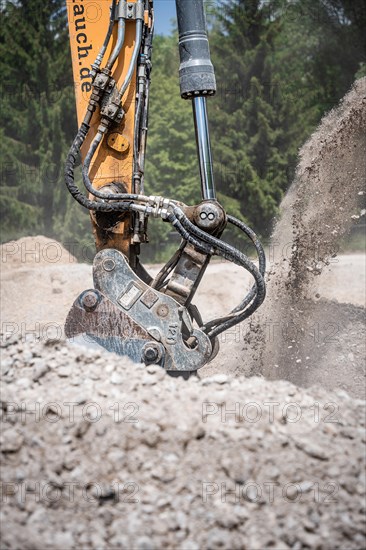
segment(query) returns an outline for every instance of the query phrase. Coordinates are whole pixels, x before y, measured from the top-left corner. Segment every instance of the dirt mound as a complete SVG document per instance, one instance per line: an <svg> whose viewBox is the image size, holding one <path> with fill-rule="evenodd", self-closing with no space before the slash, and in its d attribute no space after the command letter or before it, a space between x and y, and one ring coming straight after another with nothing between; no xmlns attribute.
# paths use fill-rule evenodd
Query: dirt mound
<svg viewBox="0 0 366 550"><path fill-rule="evenodd" d="M364 398L365 355L364 340L365 330L364 309L360 308L356 315L357 320L354 325L354 311L345 306L317 302L318 295L316 291L323 270L337 253L340 240L349 230L353 222L353 216L359 215L366 179L366 165L364 153L366 146L366 77L356 82L352 90L345 97L341 104L324 118L319 128L301 150L299 164L295 180L281 207L282 214L273 236L273 242L278 243L281 250L291 251L288 255L284 255L272 266L265 309L266 318L279 321L283 330L292 325L300 330L290 343L281 346L278 341L268 342L262 358L264 373L271 378L299 379L299 383L311 385L315 379L326 387L333 387L338 383ZM318 334L311 345L306 345L304 335L309 334L309 329ZM306 370L306 357L310 357L313 367ZM353 361L343 360L344 356L353 357ZM355 337L351 344L349 336L352 332Z"/></svg>
<svg viewBox="0 0 366 550"><path fill-rule="evenodd" d="M259 378L232 378L222 375L202 380L193 377L188 381L170 378L160 367L136 365L110 354L60 344L13 341L3 343L2 442L3 461L2 476L3 505L2 518L2 548L46 549L115 548L146 550L163 548L192 550L196 549L331 548L352 549L364 547L363 515L364 507L363 450L365 403L351 399L344 391L330 393L320 388L302 390L287 382L269 382Z"/></svg>
<svg viewBox="0 0 366 550"><path fill-rule="evenodd" d="M339 388L345 390L351 395L361 398L365 398L365 364L366 350L365 327L365 308L320 299L317 303L310 300L303 300L295 307L291 306L291 311L281 309L282 315L282 323L276 323L274 318L271 324L267 318L266 350L261 371L267 379L284 379L301 386L305 387L318 384L327 389ZM269 357L268 348L277 350Z"/></svg>
<svg viewBox="0 0 366 550"><path fill-rule="evenodd" d="M1 274L1 307L2 329L5 333L15 333L25 335L34 331L42 340L49 339L48 329L56 331L59 338L63 332L63 326L68 312L75 299L83 290L93 287L91 265L73 263L69 265L43 265L41 269L33 266L16 269L8 269Z"/></svg>
<svg viewBox="0 0 366 550"><path fill-rule="evenodd" d="M300 161L294 182L281 205L281 214L272 238L272 263L268 276L266 302L247 325L244 339L232 347L237 361L237 370L251 374L260 373L271 379L285 379L309 387L316 381L326 388L343 387L356 397L365 397L365 304L361 292L356 302L350 298L351 290L346 270L340 283L342 300L359 304L359 308L351 308L346 304L331 303L320 297L331 297L333 291L321 290L330 280L327 267L334 262L341 238L347 234L356 217L360 215L361 203L365 193L366 165L364 152L366 147L366 77L356 82L341 104L323 119L318 129L300 151Z"/></svg>
<svg viewBox="0 0 366 550"><path fill-rule="evenodd" d="M313 303L310 299L300 308L292 310L292 318L281 325L278 318L272 317L266 312L250 323L244 323L220 336L220 352L213 362L200 370L199 377L206 377L216 373L250 376L263 373L269 378L286 378L297 384L312 385L315 381L330 389L336 387L343 388L355 396L364 397L364 310L360 307L365 298L365 257L360 255L338 257L317 281L316 294L320 297ZM2 330L9 335L37 337L44 341L55 337L62 338L65 319L72 303L82 291L93 286L91 265L74 264L44 265L42 269L30 267L4 271L1 275L1 312ZM246 277L244 271L232 264L214 262L209 267L195 302L206 319L221 315L236 305L239 296L250 284L250 277ZM276 346L279 351L278 357L273 354L268 357L265 365L262 355L267 348ZM355 307L329 302L334 299L349 300ZM149 272L157 273L159 266L149 266ZM332 365L334 376L326 375L332 371L328 365ZM281 316L285 319L288 312L284 311ZM298 338L294 344L294 335ZM322 380L322 373L326 374Z"/></svg>
<svg viewBox="0 0 366 550"><path fill-rule="evenodd" d="M0 245L1 263L1 271L6 270L29 267L41 267L59 264L68 264L77 262L76 258L71 254L58 242L43 236L28 236L15 241L11 241Z"/></svg>

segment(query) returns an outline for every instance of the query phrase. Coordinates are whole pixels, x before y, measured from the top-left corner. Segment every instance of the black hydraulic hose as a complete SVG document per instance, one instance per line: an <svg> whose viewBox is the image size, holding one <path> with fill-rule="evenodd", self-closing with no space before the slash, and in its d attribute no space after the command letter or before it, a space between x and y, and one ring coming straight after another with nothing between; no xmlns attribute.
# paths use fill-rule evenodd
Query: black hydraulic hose
<svg viewBox="0 0 366 550"><path fill-rule="evenodd" d="M209 255L216 254L226 258L249 271L255 280L257 289L257 294L261 303L264 299L265 295L265 286L263 277L255 265L243 254L230 245L201 230L196 226L192 224L179 208L173 206L173 212L168 220L174 225L185 239L188 240L188 236L193 239L192 234L199 238L195 240L201 249L206 249Z"/></svg>
<svg viewBox="0 0 366 550"><path fill-rule="evenodd" d="M116 0L113 0L112 3L110 17L109 25L105 39L103 44L101 48L93 65L99 68L104 56L110 40L112 33L114 25L115 20L115 16Z"/></svg>
<svg viewBox="0 0 366 550"><path fill-rule="evenodd" d="M263 278L266 267L266 262L265 253L263 247L254 231L245 224L236 218L228 214L227 218L229 222L243 231L252 241L256 249L259 262L259 270ZM204 324L205 331L207 331L213 327L220 325L224 322L236 318L236 313L241 313L249 304L255 296L257 289L256 285L253 285L249 292L241 303L237 306L226 316L212 320Z"/></svg>
<svg viewBox="0 0 366 550"><path fill-rule="evenodd" d="M241 314L244 310L250 303L256 295L257 289L256 285L253 286L242 302L237 306L227 315L223 317L214 319L204 324L204 328L205 332L207 332L214 327L220 325L224 322L228 321L232 319L237 318L238 314Z"/></svg>
<svg viewBox="0 0 366 550"><path fill-rule="evenodd" d="M118 193L119 194L111 193L103 193L94 188L89 177L89 173L91 161L94 156L97 149L103 137L103 133L98 132L91 144L85 159L82 170L84 184L89 193L93 194L95 196L104 200L141 200L141 195L136 194ZM148 200L147 196L145 200Z"/></svg>
<svg viewBox="0 0 366 550"><path fill-rule="evenodd" d="M253 263L243 254L231 246L204 232L192 224L179 208L175 207L173 210L181 222L182 227L187 230L188 229L196 236L210 244L214 247L214 253L217 253L216 249L219 251L221 256L243 267L250 272L255 280L255 290L249 299L250 293L244 301L246 306L254 297L254 300L248 309L239 312L231 318L223 322L208 333L209 338L213 338L228 328L247 318L260 306L264 299L266 291L263 276ZM243 308L243 302L238 307Z"/></svg>
<svg viewBox="0 0 366 550"><path fill-rule="evenodd" d="M166 279L171 272L177 264L182 254L183 249L186 243L183 241L179 248L170 259L163 267L156 276L150 285L152 289L153 288L159 290L163 286Z"/></svg>
<svg viewBox="0 0 366 550"><path fill-rule="evenodd" d="M266 260L265 253L263 247L254 231L245 224L236 218L232 216L228 215L227 218L230 223L235 226L242 230L251 240L255 247L258 257L259 267L259 271L264 278L266 266ZM246 297L237 307L233 309L231 313L239 312L245 308L250 302L253 298L255 294L256 290L255 284L251 289Z"/></svg>
<svg viewBox="0 0 366 550"><path fill-rule="evenodd" d="M240 304L241 311L221 319L215 321L215 326L212 330L208 330L213 323L205 324L202 330L212 339L214 338L224 331L239 323L243 321L253 314L258 308L262 303L265 297L265 290L264 293L253 292L251 291L247 296L245 300ZM255 299L247 309L243 309L244 303L246 308L255 296Z"/></svg>
<svg viewBox="0 0 366 550"><path fill-rule="evenodd" d="M221 253L220 255L243 267L252 274L257 283L258 288L261 289L264 285L262 275L254 264L243 254L230 245L201 230L191 222L187 218L178 207L172 207L176 216L181 222L183 226L200 239L212 245L214 249L218 249Z"/></svg>
<svg viewBox="0 0 366 550"><path fill-rule="evenodd" d="M119 17L121 18L118 18L118 30L117 41L113 51L110 56L108 60L106 65L106 69L111 70L123 46L125 35L125 21L123 17Z"/></svg>
<svg viewBox="0 0 366 550"><path fill-rule="evenodd" d="M228 214L227 219L232 225L234 225L243 231L251 240L255 247L257 252L259 265L258 269L262 276L264 277L266 266L266 260L265 253L263 247L254 231L245 224L236 218ZM230 312L232 314L242 311L251 301L254 297L256 292L256 285L254 285L249 292L243 301ZM208 324L210 325L215 322L212 321ZM230 314L228 318L231 316Z"/></svg>
<svg viewBox="0 0 366 550"><path fill-rule="evenodd" d="M136 33L134 49L132 55L127 74L124 81L120 91L118 93L118 101L120 102L122 99L124 94L127 89L130 82L132 78L133 72L135 68L138 54L141 46L143 25L143 21L139 18L136 22Z"/></svg>
<svg viewBox="0 0 366 550"><path fill-rule="evenodd" d="M174 214L175 213L171 213L167 216L166 220L173 225L184 240L190 243L203 253L209 255L213 255L214 251L212 247L207 244L203 242L198 240L187 231L183 226L178 219Z"/></svg>
<svg viewBox="0 0 366 550"><path fill-rule="evenodd" d="M255 247L258 256L259 264L259 270L262 275L264 275L266 267L266 259L264 250L262 245L255 232L243 222L231 215L227 215L228 222L237 227L247 235L250 239Z"/></svg>
<svg viewBox="0 0 366 550"><path fill-rule="evenodd" d="M248 318L257 310L262 303L264 299L265 295L262 297L257 294L255 299L250 306L242 312L238 314L230 320L225 321L220 324L210 331L208 332L204 331L211 340L216 337L221 333L225 331Z"/></svg>
<svg viewBox="0 0 366 550"><path fill-rule="evenodd" d="M65 168L65 183L70 193L77 202L82 206L90 210L109 212L117 211L119 212L131 210L131 201L112 203L99 202L90 200L83 194L75 184L74 179L74 172L76 160L86 136L89 130L89 126L83 122L76 136L67 156Z"/></svg>
<svg viewBox="0 0 366 550"><path fill-rule="evenodd" d="M74 182L74 172L75 162L89 129L88 125L82 124L67 156L65 171L65 183L70 193L79 204L90 210L107 212L118 211L132 211L133 200L141 198L137 195L120 194L119 196L126 197L126 201L120 202L99 202L89 200L78 188ZM212 247L192 236L183 226L175 215L172 213L168 215L167 219L177 230L184 240L191 243L205 254L213 255L213 251ZM109 195L98 193L102 199L106 199ZM92 188L94 193L97 191ZM88 184L85 186L88 188Z"/></svg>
<svg viewBox="0 0 366 550"><path fill-rule="evenodd" d="M226 257L225 249L230 249L230 259L242 267L248 270L252 274L256 281L256 288L257 290L255 298L251 305L245 310L237 314L231 319L224 321L209 332L205 331L211 340L224 331L249 317L251 315L256 311L263 301L265 297L265 284L262 276L254 265L241 253L226 243L220 242L212 236L212 241L218 241L220 247L215 246L215 248L224 249L224 252L219 255ZM183 238L207 254L213 254L214 250L208 246L194 238L184 227L184 222L181 224L174 214L170 214L171 218L169 220L177 229ZM251 269L247 268L251 263Z"/></svg>
<svg viewBox="0 0 366 550"><path fill-rule="evenodd" d="M211 339L217 336L224 331L239 323L243 321L253 314L258 308L262 303L265 297L265 289L264 294L257 292L250 292L246 298L240 306L241 308L245 301L247 306L254 297L255 295L255 299L247 309L243 309L235 314L230 315L226 318L221 319L221 322L216 325L213 329L209 331L206 324L204 331Z"/></svg>

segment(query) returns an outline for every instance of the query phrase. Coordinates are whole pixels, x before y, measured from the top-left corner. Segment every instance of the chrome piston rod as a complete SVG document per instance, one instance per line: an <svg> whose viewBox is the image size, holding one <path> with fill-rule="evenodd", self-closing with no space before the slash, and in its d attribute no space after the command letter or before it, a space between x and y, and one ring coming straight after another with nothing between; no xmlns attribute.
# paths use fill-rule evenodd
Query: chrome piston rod
<svg viewBox="0 0 366 550"><path fill-rule="evenodd" d="M214 181L211 148L208 123L206 100L206 97L193 97L192 102L195 130L197 149L201 182L202 199L216 199L216 195Z"/></svg>
<svg viewBox="0 0 366 550"><path fill-rule="evenodd" d="M192 101L201 182L202 196L204 200L216 199L214 183L211 151L206 104L206 97L214 95L216 88L216 84L213 66L211 62L203 0L176 0L180 60L179 75L181 98Z"/></svg>

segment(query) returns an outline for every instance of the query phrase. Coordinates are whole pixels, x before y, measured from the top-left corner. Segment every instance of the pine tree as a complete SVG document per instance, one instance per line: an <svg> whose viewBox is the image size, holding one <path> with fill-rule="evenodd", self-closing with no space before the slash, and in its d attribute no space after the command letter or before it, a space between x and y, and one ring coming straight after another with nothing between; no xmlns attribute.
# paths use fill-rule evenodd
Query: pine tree
<svg viewBox="0 0 366 550"><path fill-rule="evenodd" d="M279 203L292 178L298 149L313 130L324 112L337 103L356 77L366 74L366 8L363 0L268 0L224 0L215 13L210 4L210 45L218 86L217 96L208 100L215 177L219 200L229 212L246 220L264 235L268 234ZM42 233L68 243L92 244L92 238L88 214L68 194L63 181L63 168L67 150L77 130L65 4L63 0L6 0L1 3L0 60L2 83L0 102L2 125L0 132L1 168L0 211L3 222L2 241L32 233ZM147 193L160 194L195 205L200 199L200 185L190 101L181 100L179 92L177 34L175 30L170 37L155 36L154 44L149 134L145 180ZM151 222L150 229L149 259L166 257L172 233L169 224Z"/></svg>
<svg viewBox="0 0 366 550"><path fill-rule="evenodd" d="M67 202L67 194L62 181L63 167L67 144L71 141L76 123L64 124L62 117L74 120L74 100L65 105L65 96L72 82L65 7L63 0L22 0L18 3L6 2L1 6L2 24L0 34L0 64L3 80L0 104L3 122L3 133L1 141L1 151L3 162L1 182L1 212L5 221L1 240L18 237L25 232L40 232L50 236L55 236L54 224L60 216L59 205Z"/></svg>
<svg viewBox="0 0 366 550"><path fill-rule="evenodd" d="M354 80L366 74L366 3L362 0L305 0L289 3L285 0L276 1L274 11L275 15L281 22L281 31L275 38L275 67L280 78L286 82L289 94L298 105L302 118L300 125L309 133L318 122L325 112L333 108L349 89Z"/></svg>

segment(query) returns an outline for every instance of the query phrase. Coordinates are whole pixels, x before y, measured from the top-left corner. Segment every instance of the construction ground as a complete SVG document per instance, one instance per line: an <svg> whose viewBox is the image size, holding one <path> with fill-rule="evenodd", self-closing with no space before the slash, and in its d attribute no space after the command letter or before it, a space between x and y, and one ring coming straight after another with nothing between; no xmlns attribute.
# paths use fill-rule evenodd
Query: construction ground
<svg viewBox="0 0 366 550"><path fill-rule="evenodd" d="M138 365L118 356L65 342L62 326L72 302L81 291L93 286L91 265L81 264L57 242L43 237L27 237L1 246L2 318L2 434L2 549L11 549L229 549L360 549L365 547L365 253L361 248L351 253L346 248L352 226L364 220L366 120L366 78L357 83L337 110L330 113L301 151L296 178L284 201L268 252L267 301L250 321L220 336L220 351L214 361L188 380L169 377L161 367ZM239 268L226 262L213 262L204 278L196 302L205 319L226 312L250 286L250 280ZM148 266L153 273L159 266Z"/></svg>

